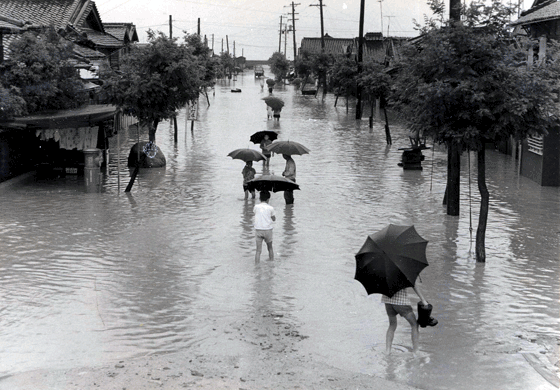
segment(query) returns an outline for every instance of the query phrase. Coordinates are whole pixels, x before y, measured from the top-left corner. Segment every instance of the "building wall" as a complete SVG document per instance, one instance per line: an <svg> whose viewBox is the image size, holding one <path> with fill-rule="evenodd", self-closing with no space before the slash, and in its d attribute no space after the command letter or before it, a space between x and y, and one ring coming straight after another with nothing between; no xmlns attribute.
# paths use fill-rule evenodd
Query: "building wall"
<svg viewBox="0 0 560 390"><path fill-rule="evenodd" d="M541 186L560 186L560 130L559 126L549 130L549 134L544 138L543 163L543 173Z"/></svg>
<svg viewBox="0 0 560 390"><path fill-rule="evenodd" d="M560 186L560 127L553 127L543 139L543 148L542 155L537 154L529 151L528 142L524 141L522 146L521 175L529 178L542 186Z"/></svg>

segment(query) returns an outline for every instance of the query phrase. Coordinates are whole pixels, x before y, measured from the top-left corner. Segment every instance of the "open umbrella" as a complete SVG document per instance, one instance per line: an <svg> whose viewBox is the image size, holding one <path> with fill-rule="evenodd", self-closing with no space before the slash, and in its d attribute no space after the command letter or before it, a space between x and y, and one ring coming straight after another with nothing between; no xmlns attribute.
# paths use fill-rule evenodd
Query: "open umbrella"
<svg viewBox="0 0 560 390"><path fill-rule="evenodd" d="M261 153L259 151L247 148L242 148L244 149L237 149L229 153L228 156L232 157L234 159L238 159L242 160L246 162L248 161L252 161L267 160L267 158Z"/></svg>
<svg viewBox="0 0 560 390"><path fill-rule="evenodd" d="M262 175L255 178L246 183L249 190L253 190L262 191L264 190L276 192L290 190L300 190L299 185L292 181L281 176L271 175Z"/></svg>
<svg viewBox="0 0 560 390"><path fill-rule="evenodd" d="M269 87L271 87L275 85L275 81L272 79L268 78L267 80L266 78L266 82Z"/></svg>
<svg viewBox="0 0 560 390"><path fill-rule="evenodd" d="M268 145L267 149L272 152L279 154L294 155L299 155L307 154L311 151L301 144L297 142L291 141L276 141L269 145Z"/></svg>
<svg viewBox="0 0 560 390"><path fill-rule="evenodd" d="M268 135L270 140L273 141L277 139L278 135L278 133L274 131L268 130L262 130L264 131L259 131L250 136L250 141L255 144L259 144L263 140L265 135Z"/></svg>
<svg viewBox="0 0 560 390"><path fill-rule="evenodd" d="M262 98L268 106L270 106L273 110L278 111L276 110L281 110L284 105L284 101L281 99L277 97L273 96L269 96Z"/></svg>
<svg viewBox="0 0 560 390"><path fill-rule="evenodd" d="M419 274L428 264L426 257L426 247L428 242L419 235L413 226L402 226L390 224L382 230L367 237L366 242L355 256L356 262L356 271L354 279L358 280L365 287L368 294L379 293L391 297L398 291L408 287L413 287Z"/></svg>

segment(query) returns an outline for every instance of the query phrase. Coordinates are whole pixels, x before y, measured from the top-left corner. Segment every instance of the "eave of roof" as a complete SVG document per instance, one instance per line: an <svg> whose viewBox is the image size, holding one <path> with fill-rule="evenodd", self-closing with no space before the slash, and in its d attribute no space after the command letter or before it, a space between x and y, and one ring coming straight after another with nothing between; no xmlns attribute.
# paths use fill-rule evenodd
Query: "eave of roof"
<svg viewBox="0 0 560 390"><path fill-rule="evenodd" d="M510 26L533 24L541 22L553 20L560 19L560 2L556 1L545 6L544 7L540 7L532 12L526 14L510 24Z"/></svg>

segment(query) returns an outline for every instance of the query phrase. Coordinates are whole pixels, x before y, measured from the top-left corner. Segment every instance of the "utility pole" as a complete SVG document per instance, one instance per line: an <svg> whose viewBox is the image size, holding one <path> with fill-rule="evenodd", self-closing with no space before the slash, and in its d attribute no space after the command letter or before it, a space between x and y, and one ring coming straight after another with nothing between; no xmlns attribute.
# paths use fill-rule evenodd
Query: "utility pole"
<svg viewBox="0 0 560 390"><path fill-rule="evenodd" d="M312 4L309 6L315 6L319 7L320 11L321 33L321 52L323 55L325 51L324 32L323 9L323 7L326 6L322 4L322 0L319 0L319 4ZM326 74L322 74L323 93L322 98L324 99L326 95Z"/></svg>
<svg viewBox="0 0 560 390"><path fill-rule="evenodd" d="M449 14L450 20L451 20L456 23L461 21L460 20L461 4L461 0L450 0L450 16Z"/></svg>
<svg viewBox="0 0 560 390"><path fill-rule="evenodd" d="M362 70L363 54L363 38L364 22L365 4L365 0L361 0L360 7L359 31L358 44L358 74L361 74ZM358 120L360 120L362 116L362 88L358 83L357 88L357 98L355 118Z"/></svg>
<svg viewBox="0 0 560 390"><path fill-rule="evenodd" d="M226 53L229 54L229 46L228 35L226 35Z"/></svg>
<svg viewBox="0 0 560 390"><path fill-rule="evenodd" d="M386 15L385 18L388 18L388 24L387 35L387 39L389 36L390 22L390 18L392 18L395 16L391 15Z"/></svg>
<svg viewBox="0 0 560 390"><path fill-rule="evenodd" d="M169 37L171 41L172 38L172 15L169 15Z"/></svg>
<svg viewBox="0 0 560 390"><path fill-rule="evenodd" d="M322 4L322 0L319 0L319 4L310 4L310 6L315 6L320 8L320 13L321 33L321 45L322 51L323 53L325 49L324 38L324 31L323 12L323 7L325 6L327 6Z"/></svg>
<svg viewBox="0 0 560 390"><path fill-rule="evenodd" d="M282 30L282 14L280 17L279 34L279 47L278 52L281 52L281 46Z"/></svg>
<svg viewBox="0 0 560 390"><path fill-rule="evenodd" d="M300 3L295 4L292 0L292 17L293 37L293 41L294 61L294 73L297 78L296 65L297 54L296 35L296 26L295 22L296 20L295 15L296 15L295 11L295 7L296 5L300 5Z"/></svg>
<svg viewBox="0 0 560 390"><path fill-rule="evenodd" d="M284 54L286 58L287 56L287 41L288 27L288 23L285 23L284 26Z"/></svg>
<svg viewBox="0 0 560 390"><path fill-rule="evenodd" d="M224 51L224 40L222 37L221 44L221 53L225 52Z"/></svg>
<svg viewBox="0 0 560 390"><path fill-rule="evenodd" d="M460 211L460 178L461 144L452 140L447 142L448 152L448 170L446 192L444 199L447 215L458 216ZM461 0L450 0L450 6L449 17L453 24L459 23L461 16Z"/></svg>
<svg viewBox="0 0 560 390"><path fill-rule="evenodd" d="M382 4L383 0L378 0L378 1L380 4L380 11L381 27L381 31L383 34L383 21Z"/></svg>
<svg viewBox="0 0 560 390"><path fill-rule="evenodd" d="M212 45L211 50L212 48L212 54L214 54L214 34L212 34Z"/></svg>
<svg viewBox="0 0 560 390"><path fill-rule="evenodd" d="M197 29L197 33L200 37L201 29L200 22L200 18L198 18Z"/></svg>

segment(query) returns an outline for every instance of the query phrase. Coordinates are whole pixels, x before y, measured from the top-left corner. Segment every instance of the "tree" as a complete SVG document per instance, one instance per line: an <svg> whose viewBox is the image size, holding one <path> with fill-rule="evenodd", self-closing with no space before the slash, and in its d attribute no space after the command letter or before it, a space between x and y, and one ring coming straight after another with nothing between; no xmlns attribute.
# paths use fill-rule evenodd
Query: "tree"
<svg viewBox="0 0 560 390"><path fill-rule="evenodd" d="M219 61L220 67L218 71L218 75L222 77L220 78L224 78L228 75L231 75L233 71L234 65L234 60L231 54L227 52L223 52L220 54Z"/></svg>
<svg viewBox="0 0 560 390"><path fill-rule="evenodd" d="M348 113L348 98L355 89L358 73L358 67L356 61L343 55L342 55L335 58L332 66L329 70L332 88L336 91L336 97L335 106L339 95L344 95L346 98L346 107Z"/></svg>
<svg viewBox="0 0 560 390"><path fill-rule="evenodd" d="M379 99L382 110L383 109L386 122L385 126L386 138L387 144L392 144L388 121L387 110L387 101L391 91L392 80L390 75L387 72L386 67L378 63L372 62L368 62L364 64L362 72L358 78L358 84L361 86L363 91L369 94L372 98Z"/></svg>
<svg viewBox="0 0 560 390"><path fill-rule="evenodd" d="M5 120L9 120L15 117L24 115L26 112L26 102L21 96L20 90L15 87L11 87L5 88L0 83L0 121Z"/></svg>
<svg viewBox="0 0 560 390"><path fill-rule="evenodd" d="M158 124L162 121L174 117L177 110L183 107L188 103L197 99L202 85L201 69L197 60L187 46L177 44L176 39L170 39L162 33L148 31L149 44L144 47L135 47L124 60L119 72L112 72L107 79L106 88L111 102L120 108L138 118L141 124L147 125L149 129L149 140L155 143L155 136Z"/></svg>
<svg viewBox="0 0 560 390"><path fill-rule="evenodd" d="M212 57L212 50L203 42L198 34L188 34L183 37L187 48L197 61L200 78L200 84L201 91L206 97L209 105L210 105L206 89L214 86L219 71L220 63L218 57Z"/></svg>
<svg viewBox="0 0 560 390"><path fill-rule="evenodd" d="M409 46L404 53L395 94L395 98L411 129L433 137L434 142L447 143L453 142L477 153L478 169L478 185L481 196L481 205L476 240L476 258L480 263L485 261L485 235L488 216L489 194L485 179L485 142L507 139L512 136L520 140L531 134L542 134L548 127L557 123L556 109L552 92L559 82L545 77L558 74L558 64L551 61L548 69L527 67L527 53L508 36L506 27L511 9L494 0L492 4L473 3L465 12L466 20L461 24L432 29L425 34L419 47Z"/></svg>
<svg viewBox="0 0 560 390"><path fill-rule="evenodd" d="M83 89L83 83L71 60L73 56L73 43L62 39L56 32L53 27L49 27L39 33L27 32L17 38L10 46L10 57L0 64L0 83L2 87L2 96L11 97L2 103L4 110L11 115L24 115L46 110L52 110L76 108L87 102L87 95Z"/></svg>
<svg viewBox="0 0 560 390"><path fill-rule="evenodd" d="M268 59L268 63L271 69L271 71L275 76L276 81L280 81L284 79L288 73L290 66L290 62L286 58L284 54L280 52L276 52Z"/></svg>

